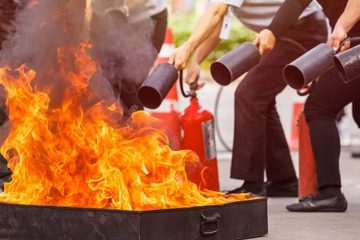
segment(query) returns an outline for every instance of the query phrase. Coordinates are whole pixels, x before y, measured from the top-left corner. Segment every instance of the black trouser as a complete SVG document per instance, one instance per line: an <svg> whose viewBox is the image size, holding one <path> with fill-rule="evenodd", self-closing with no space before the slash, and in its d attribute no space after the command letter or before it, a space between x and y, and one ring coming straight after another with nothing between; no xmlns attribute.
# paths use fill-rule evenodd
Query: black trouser
<svg viewBox="0 0 360 240"><path fill-rule="evenodd" d="M339 135L336 124L336 117L338 112L342 110L345 106L351 102L357 101L360 99L360 78L348 84L344 84L334 68L323 75L318 81L307 100L305 107L305 115L309 126L311 141L317 165L317 169L319 188L330 187L341 187L341 181L339 167L339 160L341 148ZM357 104L353 104L353 112L358 114L358 102ZM359 124L358 117L354 119Z"/></svg>
<svg viewBox="0 0 360 240"><path fill-rule="evenodd" d="M294 170L288 146L276 107L276 102L275 98L286 86L282 76L282 70L284 66L303 54L305 50L288 41L283 41L279 40L273 50L263 57L261 63L250 71L247 75L240 83L235 94L235 125L234 140L231 173L231 177L248 181L262 182L264 179L264 171L266 168L267 179L273 181L279 181L292 178L296 179L296 174ZM325 20L322 14L317 13L303 19L295 26L286 33L283 38L291 39L302 45L304 48L309 49L326 40L327 34L327 29Z"/></svg>
<svg viewBox="0 0 360 240"><path fill-rule="evenodd" d="M160 13L151 17L151 19L147 19L143 21L133 23L127 22L126 18L117 13L112 14L102 17L95 15L92 22L92 38L96 52L97 59L100 63L105 78L109 80L113 88L115 96L121 100L125 108L129 109L134 106L140 106L136 96L137 90L145 80L162 46L165 36L167 24L167 9ZM114 49L113 45L120 47Z"/></svg>

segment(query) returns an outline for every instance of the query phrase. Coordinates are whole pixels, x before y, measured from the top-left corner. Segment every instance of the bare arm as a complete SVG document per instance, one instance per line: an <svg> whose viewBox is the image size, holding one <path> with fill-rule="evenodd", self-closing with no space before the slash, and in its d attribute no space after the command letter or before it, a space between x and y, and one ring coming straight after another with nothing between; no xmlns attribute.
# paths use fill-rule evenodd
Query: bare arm
<svg viewBox="0 0 360 240"><path fill-rule="evenodd" d="M347 6L346 7L343 13L338 20L332 33L327 43L335 49L339 49L340 43L346 39L347 35L347 34L356 23L360 21L360 0L348 0Z"/></svg>
<svg viewBox="0 0 360 240"><path fill-rule="evenodd" d="M208 57L208 56L215 48L220 41L220 38L219 38L222 26L222 24L218 24L218 26L212 31L210 35L197 49L194 53L192 58L192 62L195 62L199 64Z"/></svg>
<svg viewBox="0 0 360 240"><path fill-rule="evenodd" d="M191 60L186 78L186 83L190 84L196 81L198 78L200 74L200 66L201 62L207 58L207 57L217 45L220 41L219 35L221 30L222 24L219 24L217 27L211 34L197 49L194 53ZM198 89L205 85L203 84L205 83L199 83L198 85Z"/></svg>
<svg viewBox="0 0 360 240"><path fill-rule="evenodd" d="M170 58L169 62L175 65L176 68L180 70L185 68L188 61L192 52L196 50L214 31L214 29L218 28L221 24L225 15L226 15L228 9L228 5L223 3L212 3L209 7L205 13L200 19L188 40L178 48L174 52Z"/></svg>
<svg viewBox="0 0 360 240"><path fill-rule="evenodd" d="M336 25L342 25L346 31L347 32L349 32L354 25L359 21L360 21L360 0L348 0L347 6L346 7L343 13L340 17Z"/></svg>

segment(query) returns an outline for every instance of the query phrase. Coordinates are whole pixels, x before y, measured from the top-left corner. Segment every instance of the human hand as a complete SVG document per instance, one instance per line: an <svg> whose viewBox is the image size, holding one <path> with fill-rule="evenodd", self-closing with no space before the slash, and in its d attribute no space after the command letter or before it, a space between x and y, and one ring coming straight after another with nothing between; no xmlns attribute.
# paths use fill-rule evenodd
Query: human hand
<svg viewBox="0 0 360 240"><path fill-rule="evenodd" d="M183 70L186 66L191 54L191 51L189 46L186 43L182 45L174 50L169 59L169 63L174 65L174 67L178 70Z"/></svg>
<svg viewBox="0 0 360 240"><path fill-rule="evenodd" d="M258 45L259 51L261 55L272 50L275 46L276 42L276 38L272 31L268 29L263 29L265 30L260 31L256 38L253 42L256 45Z"/></svg>
<svg viewBox="0 0 360 240"><path fill-rule="evenodd" d="M205 84L205 82L198 82L199 76L200 78L200 73L201 69L199 64L198 63L195 63L191 64L187 72L186 79L186 83L190 86L191 90L198 90L202 88Z"/></svg>
<svg viewBox="0 0 360 240"><path fill-rule="evenodd" d="M347 33L345 29L341 24L337 24L334 29L327 42L328 45L334 49L334 51L344 51L349 48L350 48L350 41L346 40L347 36Z"/></svg>

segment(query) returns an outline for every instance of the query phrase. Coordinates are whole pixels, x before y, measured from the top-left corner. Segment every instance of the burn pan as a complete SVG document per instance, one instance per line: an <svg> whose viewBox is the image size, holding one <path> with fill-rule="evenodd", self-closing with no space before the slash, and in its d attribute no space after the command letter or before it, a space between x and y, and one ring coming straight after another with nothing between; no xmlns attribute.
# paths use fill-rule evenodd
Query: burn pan
<svg viewBox="0 0 360 240"><path fill-rule="evenodd" d="M124 240L228 240L246 239L263 236L268 233L267 205L266 198L237 202L217 206L195 207L189 208L143 211L130 211L99 209L21 205L0 203L0 239L26 239L47 240L51 239L72 240L86 239L91 240L99 239Z"/></svg>

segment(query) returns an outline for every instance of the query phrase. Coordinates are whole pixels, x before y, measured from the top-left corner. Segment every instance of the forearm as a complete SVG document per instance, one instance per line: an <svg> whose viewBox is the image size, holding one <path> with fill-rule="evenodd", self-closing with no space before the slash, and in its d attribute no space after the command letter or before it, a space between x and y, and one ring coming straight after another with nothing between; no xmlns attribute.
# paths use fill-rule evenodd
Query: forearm
<svg viewBox="0 0 360 240"><path fill-rule="evenodd" d="M222 24L219 24L216 28L211 34L197 49L194 53L191 61L194 63L199 64L207 58L208 56L215 48L220 41L220 37L219 39L221 28L222 28Z"/></svg>
<svg viewBox="0 0 360 240"><path fill-rule="evenodd" d="M228 8L228 4L216 3L212 3L209 7L205 14L201 17L192 34L188 40L184 43L189 49L191 53L197 48L208 38L216 31L213 30L221 28L224 16L226 15Z"/></svg>
<svg viewBox="0 0 360 240"><path fill-rule="evenodd" d="M347 6L346 7L343 13L340 17L336 24L335 29L340 26L347 32L349 32L354 25L358 22L360 21L360 0L348 0Z"/></svg>
<svg viewBox="0 0 360 240"><path fill-rule="evenodd" d="M275 16L268 28L268 29L272 31L276 38L278 38L287 30L292 26L295 24L299 17L306 7L310 4L312 0L286 0L282 5Z"/></svg>

